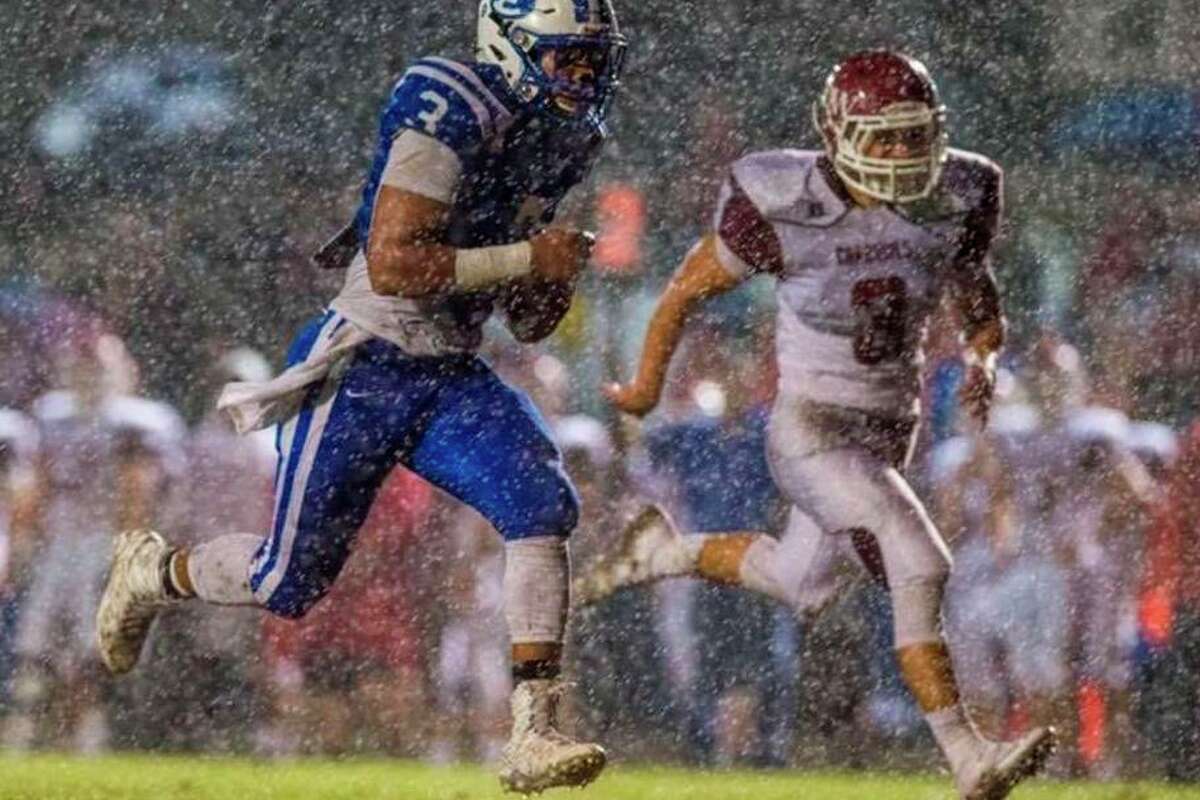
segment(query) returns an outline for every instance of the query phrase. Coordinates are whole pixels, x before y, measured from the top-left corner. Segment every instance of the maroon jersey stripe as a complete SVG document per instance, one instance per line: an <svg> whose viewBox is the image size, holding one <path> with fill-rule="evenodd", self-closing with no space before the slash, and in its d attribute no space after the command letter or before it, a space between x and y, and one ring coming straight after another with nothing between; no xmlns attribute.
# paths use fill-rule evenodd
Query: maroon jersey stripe
<svg viewBox="0 0 1200 800"><path fill-rule="evenodd" d="M755 271L770 272L780 272L783 264L782 247L773 226L767 221L754 203L739 184L735 177L731 176L729 182L729 195L723 206L718 227L718 234L729 249Z"/></svg>

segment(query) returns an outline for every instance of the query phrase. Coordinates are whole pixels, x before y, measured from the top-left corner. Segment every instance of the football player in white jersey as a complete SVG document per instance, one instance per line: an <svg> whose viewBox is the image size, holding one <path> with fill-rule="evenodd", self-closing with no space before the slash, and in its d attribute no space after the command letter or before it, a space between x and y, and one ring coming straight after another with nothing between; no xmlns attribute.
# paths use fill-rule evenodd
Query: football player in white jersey
<svg viewBox="0 0 1200 800"><path fill-rule="evenodd" d="M763 272L777 279L779 390L768 433L768 455L777 483L793 505L788 530L780 541L753 532L681 537L661 514L629 530L619 555L580 585L591 598L620 585L671 575L692 575L762 591L802 610L818 602L832 567L856 553L863 564L889 586L895 618L895 646L900 668L953 771L959 792L972 800L1004 797L1016 782L1039 769L1055 745L1054 730L1039 727L1012 743L991 742L979 736L963 708L940 624L941 601L951 562L946 545L903 475L917 427L923 338L928 317L945 294L953 298L961 319L967 375L962 398L974 418L986 420L1005 326L988 256L1001 219L1002 172L983 156L948 148L943 107L926 68L912 58L883 50L852 54L833 69L814 108L814 121L825 143L824 151L780 150L751 154L735 163L721 193L713 230L689 253L657 303L634 380L605 390L617 408L640 417L655 408L686 317L695 304Z"/></svg>
<svg viewBox="0 0 1200 800"><path fill-rule="evenodd" d="M121 525L149 525L153 520L150 509L163 509L161 498L179 469L183 424L173 410L163 404L129 395L136 380L136 368L117 337L89 332L65 347L59 358L61 389L45 394L34 403L34 417L40 427L41 444L37 458L38 505L33 513L40 538L14 641L18 662L13 688L15 712L5 724L4 745L19 751L38 742L38 709L48 700L51 678L64 686L76 749L87 753L104 749L108 739L107 718L100 695L100 667L94 647L94 624L105 568L105 555Z"/></svg>

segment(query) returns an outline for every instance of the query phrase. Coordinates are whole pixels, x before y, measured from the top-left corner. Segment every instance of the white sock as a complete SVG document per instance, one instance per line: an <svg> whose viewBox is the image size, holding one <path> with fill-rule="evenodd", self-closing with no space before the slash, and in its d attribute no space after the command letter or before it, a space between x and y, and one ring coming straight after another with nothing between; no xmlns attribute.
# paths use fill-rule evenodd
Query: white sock
<svg viewBox="0 0 1200 800"><path fill-rule="evenodd" d="M796 599L781 580L778 542L768 535L762 534L756 537L745 553L739 568L739 577L742 585L748 589L764 594L790 607L795 608Z"/></svg>
<svg viewBox="0 0 1200 800"><path fill-rule="evenodd" d="M930 727L936 741L956 774L969 759L975 756L980 741L960 702L952 706L924 714L925 718Z"/></svg>
<svg viewBox="0 0 1200 800"><path fill-rule="evenodd" d="M566 537L540 536L505 542L506 558L504 580L505 612L512 644L562 642L567 616L569 588L569 560Z"/></svg>
<svg viewBox="0 0 1200 800"><path fill-rule="evenodd" d="M251 565L256 554L263 541L263 537L249 534L231 534L208 541L191 549L187 557L187 572L198 598L212 604L238 606L258 605L250 588Z"/></svg>

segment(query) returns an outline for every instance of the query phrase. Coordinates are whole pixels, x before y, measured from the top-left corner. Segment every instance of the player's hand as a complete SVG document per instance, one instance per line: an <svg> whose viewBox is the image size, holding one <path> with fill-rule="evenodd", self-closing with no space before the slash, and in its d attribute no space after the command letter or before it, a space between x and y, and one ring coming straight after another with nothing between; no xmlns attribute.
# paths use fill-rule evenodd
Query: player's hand
<svg viewBox="0 0 1200 800"><path fill-rule="evenodd" d="M981 429L987 425L994 394L996 377L994 368L978 363L968 364L964 381L959 391L959 399L967 413L975 420Z"/></svg>
<svg viewBox="0 0 1200 800"><path fill-rule="evenodd" d="M586 232L560 228L548 228L530 238L532 253L532 275L551 282L568 283L573 281L586 267L594 241L592 234Z"/></svg>
<svg viewBox="0 0 1200 800"><path fill-rule="evenodd" d="M655 408L658 401L658 393L634 382L627 384L610 383L602 387L602 393L615 407L624 412L639 417L643 417Z"/></svg>

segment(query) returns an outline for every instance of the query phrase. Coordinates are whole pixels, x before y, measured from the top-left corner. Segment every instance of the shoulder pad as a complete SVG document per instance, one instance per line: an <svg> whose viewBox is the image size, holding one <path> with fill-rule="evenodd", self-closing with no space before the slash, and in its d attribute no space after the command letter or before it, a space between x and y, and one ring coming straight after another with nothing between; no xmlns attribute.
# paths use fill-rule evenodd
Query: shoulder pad
<svg viewBox="0 0 1200 800"><path fill-rule="evenodd" d="M831 224L843 215L846 209L844 201L833 191L819 173L818 164L822 154L818 151L786 149L757 152L747 155L735 162L732 168L733 177L768 219L820 226Z"/></svg>
<svg viewBox="0 0 1200 800"><path fill-rule="evenodd" d="M433 137L458 153L474 150L504 127L511 115L468 66L448 59L429 57L415 62L403 75L393 90L384 118L384 129L393 137L404 129L411 129Z"/></svg>
<svg viewBox="0 0 1200 800"><path fill-rule="evenodd" d="M1127 439L1129 422L1125 414L1116 409L1098 406L1088 406L1072 411L1066 422L1067 433L1077 440L1113 444L1122 444Z"/></svg>
<svg viewBox="0 0 1200 800"><path fill-rule="evenodd" d="M0 449L7 447L17 454L27 454L37 449L38 441L38 431L32 420L22 413L10 409L0 408Z"/></svg>
<svg viewBox="0 0 1200 800"><path fill-rule="evenodd" d="M53 390L37 398L34 402L31 409L34 417L43 423L50 423L69 419L75 416L77 412L77 406L76 399L73 393L65 390Z"/></svg>
<svg viewBox="0 0 1200 800"><path fill-rule="evenodd" d="M116 428L122 428L153 437L160 442L177 442L182 440L186 430L183 421L177 412L167 404L145 398L128 396L118 396L109 399L104 406L105 419Z"/></svg>

